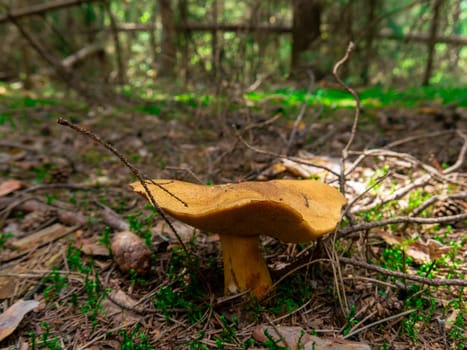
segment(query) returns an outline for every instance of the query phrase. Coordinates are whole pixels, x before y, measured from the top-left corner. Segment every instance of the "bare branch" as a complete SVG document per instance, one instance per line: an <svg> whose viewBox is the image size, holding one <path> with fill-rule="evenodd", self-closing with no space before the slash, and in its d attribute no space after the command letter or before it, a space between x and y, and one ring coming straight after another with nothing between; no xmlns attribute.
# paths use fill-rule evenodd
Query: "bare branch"
<svg viewBox="0 0 467 350"><path fill-rule="evenodd" d="M387 225L405 223L429 224L448 223L454 221L459 221L467 219L467 213L463 213L465 214L461 214L450 216L431 218L413 217L409 216L399 217L392 218L380 221L371 222L367 222L351 226L341 229L337 230L337 237L340 238L345 236L349 234L349 233L367 230L378 227L387 226Z"/></svg>
<svg viewBox="0 0 467 350"><path fill-rule="evenodd" d="M84 3L97 2L101 2L104 0L60 0L56 1L49 1L25 8L16 9L11 11L11 13L6 15L0 16L0 23L3 23L9 21L11 17L17 19L33 15L37 15L42 14L49 11L75 6Z"/></svg>
<svg viewBox="0 0 467 350"><path fill-rule="evenodd" d="M467 286L467 280L463 279L431 279L424 277L404 273L387 269L361 261L358 261L350 258L340 257L339 259L342 263L349 264L360 267L380 273L385 275L417 282L428 285L435 286L460 286L462 287Z"/></svg>
<svg viewBox="0 0 467 350"><path fill-rule="evenodd" d="M60 117L57 122L58 124L66 126L80 133L89 137L106 148L121 160L124 165L136 176L145 190L146 193L150 202L159 214L168 225L176 237L182 248L188 257L192 257L177 231L164 212L157 203L147 185L148 179L139 169L134 166L114 147L90 131L72 123L65 119ZM168 191L162 186L150 180L149 181L153 184L160 187L160 188L168 193L178 200L186 205L186 203Z"/></svg>
<svg viewBox="0 0 467 350"><path fill-rule="evenodd" d="M345 194L345 163L348 157L348 152L354 140L358 124L361 106L360 105L360 100L356 91L351 88L343 82L338 74L339 69L350 57L350 55L355 46L353 42L350 42L348 46L345 54L343 58L336 63L333 68L333 74L335 78L342 87L348 92L352 95L356 103L354 119L351 132L351 135L347 143L342 151L341 164L341 171L339 179L340 187L340 191Z"/></svg>

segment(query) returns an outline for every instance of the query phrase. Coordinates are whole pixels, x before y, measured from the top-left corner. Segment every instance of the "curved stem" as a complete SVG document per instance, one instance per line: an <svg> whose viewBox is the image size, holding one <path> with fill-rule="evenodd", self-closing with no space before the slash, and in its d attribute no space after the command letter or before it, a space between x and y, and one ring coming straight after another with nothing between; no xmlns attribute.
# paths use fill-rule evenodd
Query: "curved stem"
<svg viewBox="0 0 467 350"><path fill-rule="evenodd" d="M271 287L272 281L266 264L259 248L259 236L235 236L219 234L223 252L224 268L224 282L225 294L232 294L244 291L249 290L259 299L263 296L266 291Z"/></svg>

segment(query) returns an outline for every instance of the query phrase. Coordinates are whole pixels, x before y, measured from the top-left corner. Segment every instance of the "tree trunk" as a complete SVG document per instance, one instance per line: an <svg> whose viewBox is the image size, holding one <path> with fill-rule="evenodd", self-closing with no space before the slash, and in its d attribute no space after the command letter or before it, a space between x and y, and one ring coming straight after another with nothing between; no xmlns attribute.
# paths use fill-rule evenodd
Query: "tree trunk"
<svg viewBox="0 0 467 350"><path fill-rule="evenodd" d="M368 11L365 44L365 49L362 69L361 72L361 78L364 85L368 85L369 81L370 67L371 63L373 48L373 42L375 37L375 33L378 33L378 28L372 24L375 22L377 0L367 0Z"/></svg>
<svg viewBox="0 0 467 350"><path fill-rule="evenodd" d="M189 47L190 31L187 27L188 21L188 5L187 0L179 0L178 3L179 18L180 18L178 25L179 28L182 27L178 32L178 44L181 50L181 65L180 69L182 74L181 75L186 83L189 77L188 76L189 54Z"/></svg>
<svg viewBox="0 0 467 350"><path fill-rule="evenodd" d="M218 1L214 0L212 4L212 20L214 24L216 27L211 33L211 44L212 50L211 48L212 59L211 57L212 63L212 72L214 77L216 77L218 72L219 64L219 56L218 33L217 29L218 19Z"/></svg>
<svg viewBox="0 0 467 350"><path fill-rule="evenodd" d="M291 71L297 70L301 64L301 56L309 47L311 43L321 35L320 29L321 19L321 5L319 0L293 0L293 16L292 39Z"/></svg>
<svg viewBox="0 0 467 350"><path fill-rule="evenodd" d="M423 82L423 86L428 86L432 74L434 58L435 51L436 39L439 23L440 10L443 2L443 0L434 0L433 7L433 17L430 28L429 40L427 45L428 51L428 55L424 77Z"/></svg>
<svg viewBox="0 0 467 350"><path fill-rule="evenodd" d="M159 6L161 17L162 29L161 52L161 56L159 64L159 72L158 72L160 76L174 76L174 71L176 59L175 46L175 32L174 15L170 0L159 0Z"/></svg>

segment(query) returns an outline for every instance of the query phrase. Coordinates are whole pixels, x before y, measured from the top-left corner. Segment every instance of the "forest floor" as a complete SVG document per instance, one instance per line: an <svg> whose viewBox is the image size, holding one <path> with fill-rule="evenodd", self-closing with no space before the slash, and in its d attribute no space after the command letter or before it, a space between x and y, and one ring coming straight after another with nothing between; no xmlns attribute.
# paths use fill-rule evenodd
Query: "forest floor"
<svg viewBox="0 0 467 350"><path fill-rule="evenodd" d="M277 349L284 345L294 349L325 349L323 344L313 347L303 331L333 343L335 349L385 349L465 349L467 334L467 278L466 188L467 110L460 107L429 104L412 107L363 108L346 165L347 173L345 185L349 216L334 233L319 243L285 244L268 237L262 237L263 252L277 287L262 301L252 300L247 294L223 297L222 255L217 235L200 232L175 221L175 228L188 249L188 257L175 236L146 200L133 192L127 184L137 180L118 158L89 138L56 123L60 116L91 130L115 147L142 171L154 178L171 178L207 184L290 177L314 177L338 187L336 176L308 164L324 165L339 173L341 152L351 136L355 110L309 106L302 120L295 124L298 107L293 114L284 111L276 102L222 105L189 105L174 101L166 104L157 116L132 109L90 108L67 104L29 103L0 111L0 301L0 349ZM152 249L152 268L147 276L121 272L108 249L115 233L129 230L138 234Z"/></svg>

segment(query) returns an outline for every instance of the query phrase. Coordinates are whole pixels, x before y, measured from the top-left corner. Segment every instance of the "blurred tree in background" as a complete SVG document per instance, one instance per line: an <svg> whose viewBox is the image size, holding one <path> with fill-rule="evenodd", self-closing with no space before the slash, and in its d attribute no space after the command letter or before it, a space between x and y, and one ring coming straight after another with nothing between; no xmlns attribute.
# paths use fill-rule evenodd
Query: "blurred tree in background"
<svg viewBox="0 0 467 350"><path fill-rule="evenodd" d="M14 2L3 0L0 12L0 81L21 80L24 88L32 88L51 80L60 80L70 88L94 97L105 92L107 88L129 84L133 87L151 86L164 77L178 82L208 84L232 81L246 87L266 77L275 81L285 79L308 80L307 71L311 70L320 81L329 76L334 62L343 52L349 41L356 42L355 56L344 75L350 83L362 85L426 85L436 83L462 85L466 83L467 69L467 4L461 0L410 0L392 1L370 0L353 1L349 0L273 0L263 1L177 0L127 1L95 0L18 0ZM90 83L95 90L89 92Z"/></svg>

